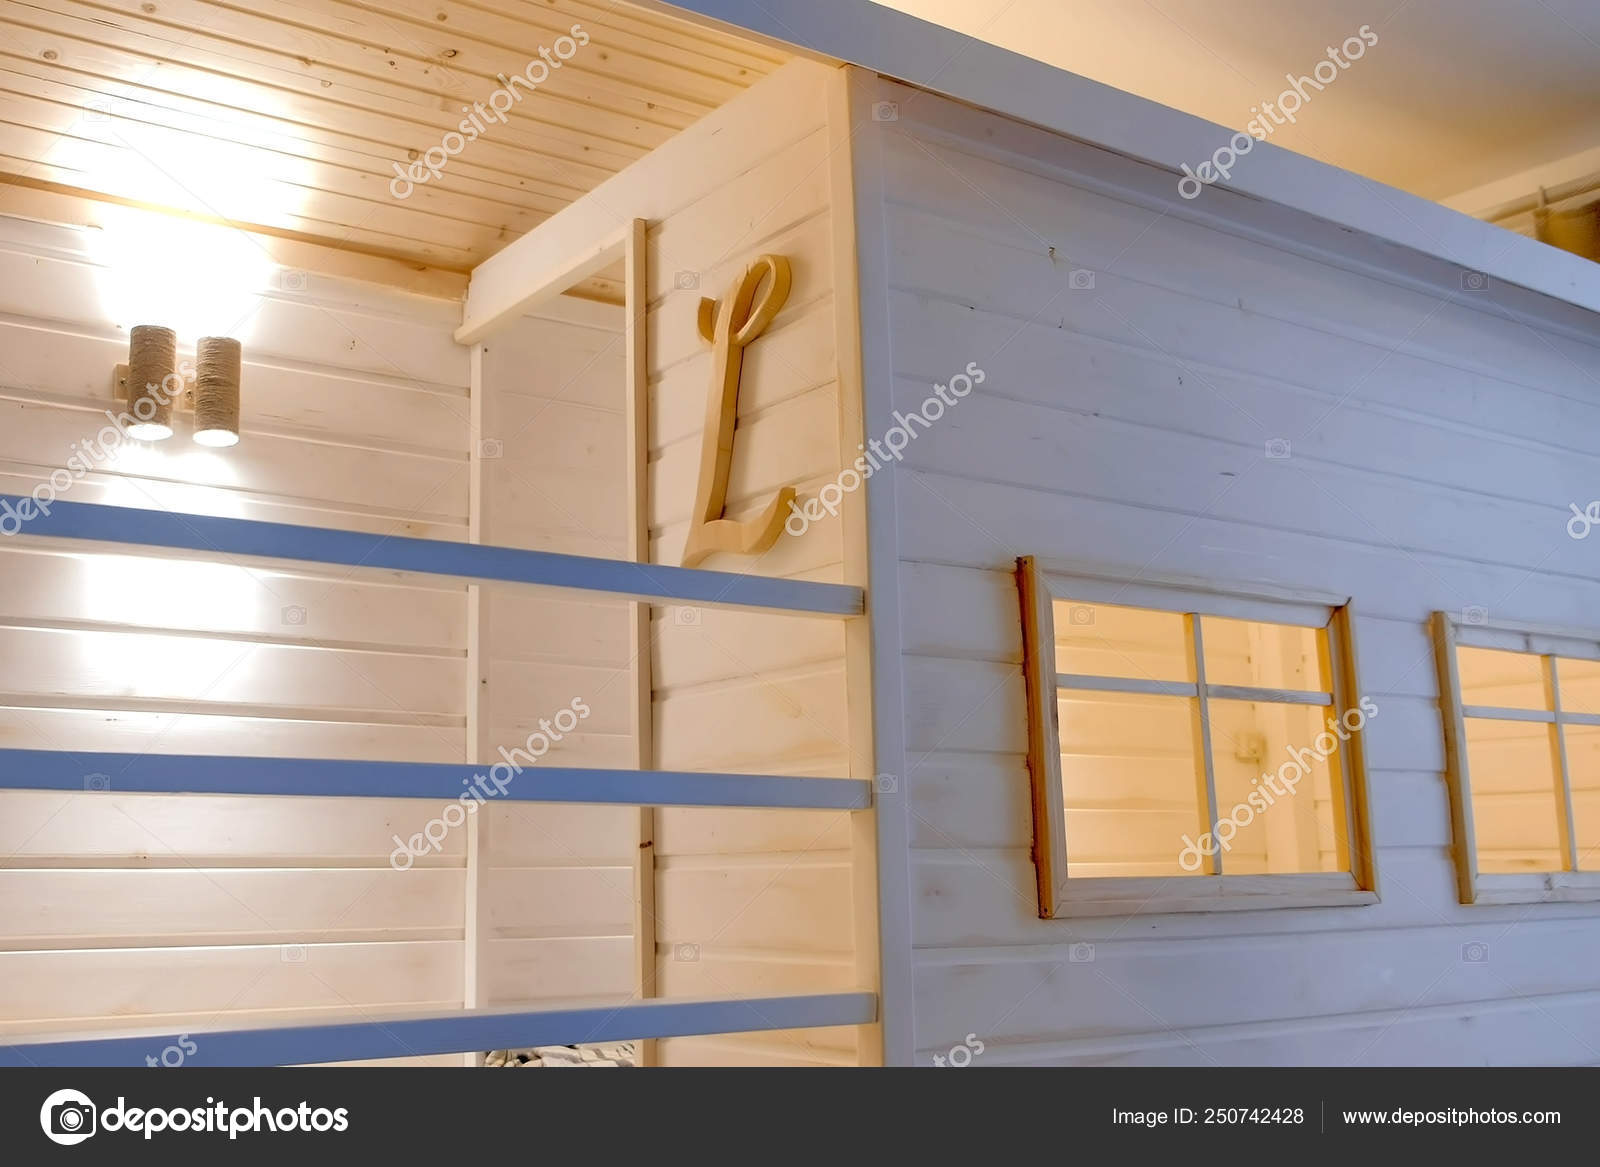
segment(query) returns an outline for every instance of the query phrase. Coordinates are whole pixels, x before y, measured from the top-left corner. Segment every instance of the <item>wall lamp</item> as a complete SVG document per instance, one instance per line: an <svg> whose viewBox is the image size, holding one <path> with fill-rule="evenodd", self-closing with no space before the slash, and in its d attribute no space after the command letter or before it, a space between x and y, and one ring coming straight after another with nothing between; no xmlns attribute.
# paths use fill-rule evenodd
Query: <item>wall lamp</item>
<svg viewBox="0 0 1600 1167"><path fill-rule="evenodd" d="M173 435L173 413L193 413L194 421L193 441L213 449L235 445L239 440L242 346L238 340L225 337L202 337L197 341L195 366L178 365L176 332L163 326L139 325L131 329L128 362L115 368L114 396L127 401L126 433L141 441L161 441Z"/></svg>

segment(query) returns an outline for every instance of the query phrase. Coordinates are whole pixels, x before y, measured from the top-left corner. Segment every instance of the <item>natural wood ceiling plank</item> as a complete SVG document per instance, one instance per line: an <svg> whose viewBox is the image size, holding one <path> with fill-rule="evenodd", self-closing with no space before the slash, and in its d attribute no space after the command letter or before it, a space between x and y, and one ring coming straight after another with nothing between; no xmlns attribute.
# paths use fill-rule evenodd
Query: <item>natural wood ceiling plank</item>
<svg viewBox="0 0 1600 1167"><path fill-rule="evenodd" d="M486 9L458 3L427 0L278 0L272 12L281 19L306 20L360 38L372 36L381 44L443 62L457 71L471 69L469 54L487 47L501 50L505 63L480 72L491 87L494 72L520 70L582 20L563 18L558 10L533 7ZM582 25L592 40L561 67L594 76L598 84L640 97L662 110L693 118L726 101L762 74L747 67L722 66L726 77L700 71L690 55L664 53L646 38L602 26Z"/></svg>
<svg viewBox="0 0 1600 1167"><path fill-rule="evenodd" d="M452 272L466 271L781 65L781 52L627 4L563 0L271 0L0 0L0 194L13 203L22 189L43 197L158 208L187 217L235 223L274 237ZM396 167L408 169L501 86L496 74L519 72L579 23L590 41L443 167L395 198ZM612 281L596 278L584 293L603 300L615 297Z"/></svg>
<svg viewBox="0 0 1600 1167"><path fill-rule="evenodd" d="M402 160L408 148L422 151L438 144L443 133L456 128L461 116L438 107L376 102L372 96L321 81L310 71L291 72L266 66L247 70L242 62L232 62L236 72L226 72L227 61L188 62L204 54L159 55L173 46L119 32L118 37L143 43L143 50L106 44L98 36L100 25L44 13L46 28L18 24L12 17L19 6L10 0L0 0L0 29L9 41L24 45L26 54L61 69L161 87L237 108L292 111L323 127L358 126L375 141L387 142ZM472 145L531 152L561 165L571 157L591 159L602 175L623 168L641 153L591 138L580 129L552 127L516 117ZM37 16L41 10L29 9L26 15Z"/></svg>
<svg viewBox="0 0 1600 1167"><path fill-rule="evenodd" d="M582 20L604 26L624 26L676 51L711 56L734 62L764 64L768 73L787 60L786 54L769 48L759 42L695 25L688 21L618 2L594 3L583 0L543 0L545 6Z"/></svg>
<svg viewBox="0 0 1600 1167"><path fill-rule="evenodd" d="M52 149L52 136L66 144L82 141L132 149L156 159L164 156L184 158L198 151L214 150L219 161L227 159L246 175L331 191L354 198L394 203L388 187L393 174L384 175L365 165L349 165L347 159L325 157L336 152L323 149L299 153L218 135L215 123L204 134L191 127L177 127L128 118L119 111L93 121L84 118L82 108L9 90L0 74L0 106L6 115L0 125L34 132L44 139L37 154L15 151L42 161L62 161L63 149ZM528 222L559 210L568 200L550 196L523 199L521 205L465 193L430 182L418 188L404 204L408 209L476 223L492 222L524 231Z"/></svg>
<svg viewBox="0 0 1600 1167"><path fill-rule="evenodd" d="M292 220L314 219L368 232L450 248L469 256L503 231L520 236L549 215L505 208L493 217L477 214L462 200L451 206L452 196L421 188L411 200L397 201L374 179L352 181L337 167L310 168L304 161L233 146L226 155L220 182L170 178L172 166L160 167L160 178L137 192L146 200L230 219L262 220L274 226L303 228ZM52 169L58 175L72 171L84 188L115 194L118 176L155 169L164 153L163 142L180 138L172 134L143 136L136 150L117 142L35 129L0 120L0 152ZM262 207L279 208L282 219L259 213ZM237 182L239 173L248 174L248 183Z"/></svg>
<svg viewBox="0 0 1600 1167"><path fill-rule="evenodd" d="M51 64L0 54L0 75L9 89L53 97L81 104L87 113L93 101L117 110L132 102L138 107L129 117L257 142L300 141L303 150L315 143L346 148L371 158L370 169L388 179L394 177L395 147L362 134L387 123L373 114L352 118L347 129L329 128L283 116L225 105L199 98L115 79L59 69ZM542 156L509 149L482 138L469 153L455 159L438 182L446 187L468 176L504 190L481 195L510 200L513 192L542 193L567 203L605 178L612 172L584 163L561 160L562 181L541 172Z"/></svg>
<svg viewBox="0 0 1600 1167"><path fill-rule="evenodd" d="M449 298L464 296L467 271L424 265L408 254L386 254L347 243L336 247L327 240L284 231L263 230L257 239L272 261L288 268L301 267L334 274L341 274L417 294ZM105 220L105 207L142 206L133 200L102 196L91 197L70 188L37 179L22 179L5 171L5 161L0 159L0 214L78 226L100 226Z"/></svg>
<svg viewBox="0 0 1600 1167"><path fill-rule="evenodd" d="M478 245L461 247L430 243L403 236L319 218L313 215L279 211L237 218L217 213L216 208L170 199L128 198L102 188L99 177L65 166L43 164L0 151L0 173L47 183L53 187L68 188L96 196L111 195L132 205L155 207L247 229L265 229L289 233L297 237L321 240L332 246L354 246L385 255L405 255L423 263L458 271L470 268L481 251L492 244L491 232L484 228L481 239L468 241Z"/></svg>
<svg viewBox="0 0 1600 1167"><path fill-rule="evenodd" d="M210 0L49 0L54 6L69 5L98 11L127 28L190 43L189 37L201 37L281 54L293 61L305 59L341 68L383 84L398 84L430 97L441 95L456 103L480 100L499 85L494 74L524 70L539 45L520 52L511 45L441 35L438 21L423 24L394 11L383 14L338 0L301 0L297 7L276 4L265 10L240 8ZM726 97L688 98L624 75L595 68L599 57L580 47L538 90L542 104L574 103L583 109L610 115L602 131L626 142L628 126L673 128L708 111Z"/></svg>
<svg viewBox="0 0 1600 1167"><path fill-rule="evenodd" d="M351 130L376 143L388 143L395 160L405 163L409 150L422 152L437 144L447 125L428 126L393 116L385 109L360 109L327 98L266 87L244 80L229 79L179 65L166 65L159 70L162 86L194 98L212 101L229 108L274 111L322 126ZM570 144L535 137L509 124L473 143L473 157L512 173L534 170L561 177L574 185L590 187L632 162L633 156L594 149L574 151ZM106 76L136 84L156 79L153 61L135 55L56 36L39 36L37 52L57 51L46 46L60 46L61 59L51 64L80 78ZM13 33L16 29L0 20L0 32Z"/></svg>
<svg viewBox="0 0 1600 1167"><path fill-rule="evenodd" d="M205 103L190 103L206 112L198 113L119 96L124 86L109 94L10 71L0 65L0 102L8 106L11 122L63 133L88 133L102 123L126 136L130 131L118 125L161 127L210 140L241 143L382 180L372 185L386 189L394 174L389 159L374 153L371 144L355 138L241 112L228 114ZM431 182L413 197L427 201L445 194L470 198L479 209L471 213L441 207L440 213L491 220L518 208L550 214L584 192L577 188L544 182L531 175L521 179L484 170L458 158L439 181ZM189 99L171 98L172 104ZM92 110L95 122L85 116Z"/></svg>
<svg viewBox="0 0 1600 1167"><path fill-rule="evenodd" d="M136 53L163 64L196 66L222 77L261 82L277 88L308 92L327 90L327 96L363 108L378 106L443 131L454 129L461 118L460 106L488 96L481 80L469 78L442 64L426 65L411 58L296 29L271 20L198 5L195 0L163 0L209 24L167 24L154 17L140 19L76 0L53 0L50 10L15 0L3 0L0 10L6 20L26 27ZM604 147L623 153L649 150L675 133L672 125L643 118L644 102L638 102L639 113L611 110L593 90L561 72L539 89L540 102L520 102L510 125L494 127L500 134L535 130L577 149ZM222 34L222 30L249 33L271 42L270 48Z"/></svg>
<svg viewBox="0 0 1600 1167"><path fill-rule="evenodd" d="M491 0L444 0L441 4L424 0L405 0L406 10L436 10L433 19L447 26L458 18L458 10L505 17L537 29L564 32L579 23L627 58L643 58L744 88L783 64L780 60L694 42L692 34L683 45L663 36L659 27L643 26L631 17L636 11L626 5L595 6L561 2L539 6L529 2L510 11ZM345 0L370 8L392 8L398 0ZM445 21L438 21L438 13L445 13Z"/></svg>

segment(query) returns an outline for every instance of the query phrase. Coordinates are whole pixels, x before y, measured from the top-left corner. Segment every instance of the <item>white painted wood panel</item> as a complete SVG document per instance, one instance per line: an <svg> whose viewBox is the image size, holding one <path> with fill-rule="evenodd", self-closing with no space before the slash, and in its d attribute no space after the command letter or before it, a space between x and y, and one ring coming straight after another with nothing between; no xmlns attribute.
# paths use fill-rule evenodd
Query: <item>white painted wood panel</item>
<svg viewBox="0 0 1600 1167"><path fill-rule="evenodd" d="M0 943L8 952L44 947L81 948L174 946L194 943L225 944L370 939L388 941L455 938L461 931L462 872L449 867L413 873L394 871L386 864L376 869L208 869L199 867L159 870L11 870L0 872Z"/></svg>
<svg viewBox="0 0 1600 1167"><path fill-rule="evenodd" d="M566 997L623 995L632 991L632 938L629 930L612 937L581 936L546 939L489 940L489 999L498 1006Z"/></svg>
<svg viewBox="0 0 1600 1167"><path fill-rule="evenodd" d="M842 466L840 346L835 336L836 244L843 225L833 214L834 136L821 96L835 79L825 70L796 68L787 75L796 99L767 87L747 94L746 105L766 96L774 106L758 119L749 111L709 140L719 170L739 159L728 180L682 190L682 205L651 223L649 235L650 308L648 472L650 559L678 564L695 502L712 369L711 351L695 327L700 298L720 299L755 257L768 252L787 258L794 278L787 301L767 330L745 350L726 508L730 518L756 513L785 485L813 497ZM861 862L847 815L666 808L655 812L657 978L662 995L821 991L856 982L855 864ZM677 606L656 609L651 623L653 760L662 767L847 777L852 772L844 629L840 624L780 616L744 616ZM859 1034L849 1029L660 1041L661 1064L856 1064ZM798 535L785 533L761 555L713 554L701 567L841 583L844 571L842 523L834 518ZM684 174L707 169L686 155Z"/></svg>
<svg viewBox="0 0 1600 1167"><path fill-rule="evenodd" d="M0 1005L5 1017L27 1019L12 1028L49 1029L38 1021L73 1018L116 1018L122 1021L169 1015L210 1018L202 1025L216 1026L215 1014L236 1010L329 1008L349 1011L366 1006L461 1001L460 940L446 941L145 948L137 947L4 954L10 969L0 983Z"/></svg>
<svg viewBox="0 0 1600 1167"><path fill-rule="evenodd" d="M555 306L540 315L522 317L489 337L483 347L483 439L492 446L484 461L483 541L549 551L624 558L628 506L624 488L624 313L620 307L589 305L575 315ZM566 996L632 992L635 811L626 807L490 806L480 925L486 937L485 1002L500 1005ZM633 766L632 710L627 602L484 588L480 692L485 724L483 765L496 763L550 728L552 718L578 701L589 713L534 763L588 767Z"/></svg>
<svg viewBox="0 0 1600 1167"><path fill-rule="evenodd" d="M888 407L909 412L971 361L986 379L910 443L895 475L914 893L916 1044L922 1062L977 1032L992 1064L1588 1063L1600 1041L1593 995L1579 973L1600 949L1600 915L1582 905L1474 909L1457 904L1429 612L1482 606L1502 618L1589 627L1600 604L1592 541L1570 539L1564 523L1592 498L1600 467L1583 437L1599 419L1600 322L1553 308L1547 318L1513 317L1465 291L1425 287L1406 270L1340 261L1304 242L1281 211L1239 229L1151 193L1134 163L920 94L897 122L869 125L884 154L886 282L872 289L889 319L894 374L868 386ZM1362 670L1356 685L1380 710L1364 728L1383 901L1374 907L1038 920L1013 560L1022 554L1133 578L1186 577L1353 597ZM1084 758L1079 777L1098 798L1139 796L1140 767ZM1275 439L1288 441L1288 458L1267 457ZM1508 819L1506 846L1528 841ZM1464 955L1487 942L1486 963Z"/></svg>
<svg viewBox="0 0 1600 1167"><path fill-rule="evenodd" d="M319 799L312 814L302 801L272 797L129 795L112 792L107 795L19 792L7 796L7 813L0 821L0 852L3 868L181 868L193 865L204 868L301 867L313 862L323 867L376 868L387 864L397 831L414 829L415 804L409 800ZM439 852L418 861L418 866L460 865L463 843L457 832L444 839Z"/></svg>
<svg viewBox="0 0 1600 1167"><path fill-rule="evenodd" d="M119 794L115 776L86 774L83 794L0 794L0 1024L11 1030L63 1018L89 1028L108 1016L198 1029L274 1009L354 1010L389 1004L460 1005L464 839L455 831L402 872L390 857L442 808L412 801L325 800ZM462 757L467 686L464 588L351 580L341 571L253 567L9 544L0 553L0 740L17 748L455 761ZM466 534L467 356L451 337L460 307L308 272L274 272L244 314L243 441L227 452L198 451L181 428L170 442L139 448L72 486L68 498L452 539ZM127 359L127 333L104 296L109 275L88 232L0 218L0 484L25 494L104 423L114 364Z"/></svg>

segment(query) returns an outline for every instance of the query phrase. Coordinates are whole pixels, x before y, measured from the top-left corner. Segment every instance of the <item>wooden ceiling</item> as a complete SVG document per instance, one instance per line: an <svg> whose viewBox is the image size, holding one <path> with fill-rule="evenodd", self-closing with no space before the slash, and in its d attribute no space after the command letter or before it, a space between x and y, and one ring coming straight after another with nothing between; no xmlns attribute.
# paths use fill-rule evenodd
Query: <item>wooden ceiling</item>
<svg viewBox="0 0 1600 1167"><path fill-rule="evenodd" d="M608 0L262 0L228 3L217 0L0 0L0 183L173 210L448 271L466 270L782 64L779 52ZM520 86L504 123L479 117L483 130L439 170L398 199L395 163L408 168L503 87L496 74L522 73L543 49L556 61L561 50L577 50L531 92ZM577 24L590 43L556 42Z"/></svg>

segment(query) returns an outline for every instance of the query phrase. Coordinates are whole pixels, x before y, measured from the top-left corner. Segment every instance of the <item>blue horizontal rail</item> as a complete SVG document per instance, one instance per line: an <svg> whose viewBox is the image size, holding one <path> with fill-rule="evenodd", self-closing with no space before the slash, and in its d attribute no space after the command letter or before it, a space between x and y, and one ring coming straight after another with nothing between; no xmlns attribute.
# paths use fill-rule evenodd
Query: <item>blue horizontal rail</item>
<svg viewBox="0 0 1600 1167"><path fill-rule="evenodd" d="M872 805L872 784L864 780L733 774L530 766L517 774L502 763L494 774L489 765L193 755L175 755L0 749L0 789L141 793L273 795L406 798L454 801L473 788L487 801L624 804L650 806L730 806L754 808L860 810Z"/></svg>
<svg viewBox="0 0 1600 1167"><path fill-rule="evenodd" d="M553 1003L533 1010L525 1007L428 1014L364 1015L361 1021L280 1024L262 1028L208 1032L186 1031L185 1066L225 1067L291 1065L682 1036L869 1024L877 1019L877 997L871 992L740 999L657 999L616 1002ZM171 1031L142 1030L94 1037L28 1038L0 1048L0 1067L74 1067L145 1066L176 1038Z"/></svg>
<svg viewBox="0 0 1600 1167"><path fill-rule="evenodd" d="M863 590L851 586L649 564L477 544L470 544L100 504L54 502L46 515L28 498L0 493L0 514L27 515L13 535L163 548L209 556L244 556L440 576L467 582L496 582L595 591L654 602L720 605L846 617L864 612Z"/></svg>

